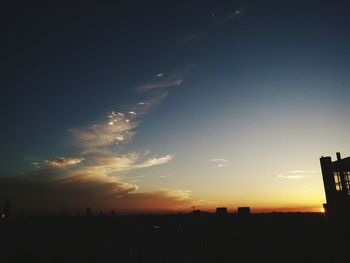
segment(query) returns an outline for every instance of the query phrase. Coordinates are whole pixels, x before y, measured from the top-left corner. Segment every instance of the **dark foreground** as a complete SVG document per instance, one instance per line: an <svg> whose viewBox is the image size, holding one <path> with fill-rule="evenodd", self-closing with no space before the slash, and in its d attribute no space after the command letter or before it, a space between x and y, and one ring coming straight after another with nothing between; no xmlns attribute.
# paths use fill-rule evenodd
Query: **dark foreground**
<svg viewBox="0 0 350 263"><path fill-rule="evenodd" d="M312 213L289 213L283 214L274 213L253 215L249 218L239 218L236 214L220 217L213 214L146 216L114 216L74 217L31 217L14 219L0 223L1 244L1 262L75 262L157 262L161 263L174 262L313 262L349 262L350 237L340 228L335 229L329 225L322 214Z"/></svg>

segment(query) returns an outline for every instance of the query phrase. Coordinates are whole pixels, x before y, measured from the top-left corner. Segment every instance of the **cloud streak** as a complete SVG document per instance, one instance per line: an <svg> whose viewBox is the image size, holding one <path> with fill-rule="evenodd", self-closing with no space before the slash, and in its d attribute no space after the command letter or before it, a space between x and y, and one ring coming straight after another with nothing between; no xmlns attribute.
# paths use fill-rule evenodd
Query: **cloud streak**
<svg viewBox="0 0 350 263"><path fill-rule="evenodd" d="M189 70L189 66L186 66L183 68L169 73L161 72L155 75L155 76L151 82L143 84L137 87L137 91L143 92L152 91L152 90L179 86L182 85L185 80Z"/></svg>
<svg viewBox="0 0 350 263"><path fill-rule="evenodd" d="M83 161L85 159L80 157L74 158L68 158L62 157L58 157L53 159L45 161L49 166L54 167L61 168L77 164ZM40 164L36 163L36 167L37 166Z"/></svg>
<svg viewBox="0 0 350 263"><path fill-rule="evenodd" d="M227 159L217 158L213 158L208 161L215 162L228 162L228 160Z"/></svg>
<svg viewBox="0 0 350 263"><path fill-rule="evenodd" d="M288 171L287 174L285 174L281 173L277 175L277 178L284 179L289 179L293 180L298 179L302 179L312 174L316 173L316 171L314 170L290 170L292 171Z"/></svg>
<svg viewBox="0 0 350 263"><path fill-rule="evenodd" d="M173 156L171 155L167 155L157 158L153 158L149 159L142 163L135 165L135 168L144 168L153 166L158 165L164 164L172 160L173 158Z"/></svg>
<svg viewBox="0 0 350 263"><path fill-rule="evenodd" d="M215 163L216 167L218 168L222 168L226 166L229 161L228 159L220 158L211 158L213 159L209 159L209 161Z"/></svg>
<svg viewBox="0 0 350 263"><path fill-rule="evenodd" d="M173 87L181 85L184 81L184 77L180 76L172 75L174 76L167 77L163 77L163 76L150 83L147 83L142 85L138 87L138 90L143 92L144 91L148 91L156 89L161 88Z"/></svg>
<svg viewBox="0 0 350 263"><path fill-rule="evenodd" d="M283 179L292 179L292 180L296 179L300 179L304 178L304 175L288 175L278 174L277 177Z"/></svg>
<svg viewBox="0 0 350 263"><path fill-rule="evenodd" d="M144 168L156 166L165 164L172 160L173 156L172 155L168 155L157 157L150 158L146 159L141 155L137 153L129 153L122 155L117 155L111 152L107 152L99 153L95 152L84 155L85 161L84 170L90 172L98 173L102 172L108 174L110 174Z"/></svg>

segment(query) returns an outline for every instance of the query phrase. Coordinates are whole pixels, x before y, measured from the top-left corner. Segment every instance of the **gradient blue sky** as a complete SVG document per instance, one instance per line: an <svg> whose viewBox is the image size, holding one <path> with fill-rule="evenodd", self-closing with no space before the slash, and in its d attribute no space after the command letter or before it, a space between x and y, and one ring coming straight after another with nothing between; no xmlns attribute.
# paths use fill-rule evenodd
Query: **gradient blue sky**
<svg viewBox="0 0 350 263"><path fill-rule="evenodd" d="M339 150L345 157L350 155L349 131L350 93L348 86L350 71L348 3L344 1L248 1L186 1L169 4L164 2L107 3L88 1L49 3L18 3L2 11L4 35L1 64L1 137L3 141L0 153L2 199L13 199L17 206L43 210L92 207L98 209L113 209L132 212L155 211L188 211L193 204L202 210L224 205L232 208L245 204L257 210L284 209L317 211L325 200L318 158L322 155L333 155ZM54 205L42 202L48 195L55 200Z"/></svg>

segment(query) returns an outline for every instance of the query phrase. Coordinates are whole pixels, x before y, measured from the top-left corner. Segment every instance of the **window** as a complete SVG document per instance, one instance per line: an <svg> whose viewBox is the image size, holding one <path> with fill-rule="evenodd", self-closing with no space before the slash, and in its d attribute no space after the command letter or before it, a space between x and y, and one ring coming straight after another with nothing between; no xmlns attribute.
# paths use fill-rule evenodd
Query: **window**
<svg viewBox="0 0 350 263"><path fill-rule="evenodd" d="M348 194L350 197L350 171L345 171L344 174L346 189L347 196Z"/></svg>
<svg viewBox="0 0 350 263"><path fill-rule="evenodd" d="M336 190L337 191L342 191L342 186L341 182L340 173L338 172L333 172L334 179Z"/></svg>

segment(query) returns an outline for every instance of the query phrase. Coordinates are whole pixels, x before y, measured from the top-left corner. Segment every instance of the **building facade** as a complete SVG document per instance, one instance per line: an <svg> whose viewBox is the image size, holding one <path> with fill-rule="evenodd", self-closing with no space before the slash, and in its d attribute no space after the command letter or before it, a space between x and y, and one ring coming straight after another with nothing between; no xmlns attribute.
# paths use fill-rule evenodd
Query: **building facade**
<svg viewBox="0 0 350 263"><path fill-rule="evenodd" d="M327 217L332 220L339 221L348 221L350 218L350 157L344 158L342 160L340 153L337 153L337 160L332 161L331 157L321 157L320 160L321 167L325 191L327 203L324 206Z"/></svg>

